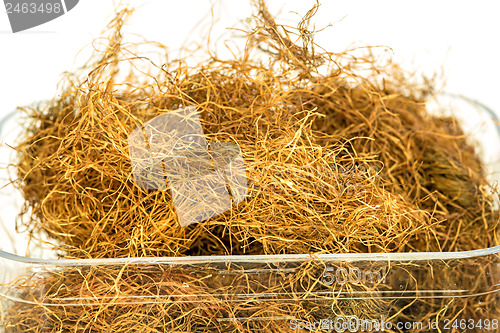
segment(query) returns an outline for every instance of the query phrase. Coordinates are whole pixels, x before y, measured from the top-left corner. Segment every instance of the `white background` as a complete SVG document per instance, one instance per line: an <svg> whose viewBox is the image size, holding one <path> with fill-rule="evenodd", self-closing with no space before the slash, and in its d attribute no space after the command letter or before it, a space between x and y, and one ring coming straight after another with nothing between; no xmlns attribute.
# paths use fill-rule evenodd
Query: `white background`
<svg viewBox="0 0 500 333"><path fill-rule="evenodd" d="M446 91L459 93L480 101L494 110L500 110L500 65L498 35L500 31L500 4L496 1L330 1L324 0L314 21L318 30L332 23L332 26L317 35L316 42L329 51L342 51L354 45L381 45L391 47L395 59L411 70L417 69L427 73L437 72L444 73ZM74 69L85 63L92 49L91 42L100 35L118 2L105 0L80 0L79 4L65 15L45 24L20 33L12 34L4 7L0 3L0 117L13 111L16 107L57 96L59 83L63 72ZM184 45L194 42L202 43L212 22L211 9L217 20L211 36L220 38L216 48L220 54L226 55L222 42L232 40L235 34L226 28L236 26L252 12L248 1L211 1L193 0L173 1L157 0L141 1L130 1L137 8L125 30L126 34L137 34L166 45L174 53ZM312 5L313 1L286 1L269 0L269 9L281 18L278 22L294 25L298 20ZM13 228L13 216L15 209L3 201L0 223L5 224L0 229L0 248L24 254L25 243L18 238L13 243L7 236ZM7 163L5 149L0 163Z"/></svg>

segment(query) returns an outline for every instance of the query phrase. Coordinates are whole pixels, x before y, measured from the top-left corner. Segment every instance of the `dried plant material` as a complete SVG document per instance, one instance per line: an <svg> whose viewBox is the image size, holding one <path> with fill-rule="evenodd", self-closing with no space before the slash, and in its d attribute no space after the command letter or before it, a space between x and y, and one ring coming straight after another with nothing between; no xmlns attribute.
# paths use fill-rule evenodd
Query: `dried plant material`
<svg viewBox="0 0 500 333"><path fill-rule="evenodd" d="M231 60L211 59L192 68L180 59L156 66L156 74L125 72L120 67L143 59L122 45L121 27L129 10L120 11L110 25L111 35L107 49L96 58L84 80L69 79L63 94L44 109L26 110L30 119L25 138L16 148L19 154L17 184L27 201L21 223L33 233L44 232L54 239L54 246L64 258L117 258L163 256L167 257L224 255L460 251L497 246L499 217L479 157L454 119L429 114L425 103L434 89L430 83L422 88L412 81L402 81L405 73L396 66L375 66L375 59L369 56L341 65L346 54L318 52L307 24L319 7L308 12L295 31L277 24L262 0L258 2L245 53ZM131 327L148 332L220 332L287 331L287 325L277 321L216 321L214 317L236 318L242 313L268 317L293 315L316 320L336 308L337 298L315 301L233 303L208 296L196 304L157 301L152 304L86 304L93 296L126 298L150 292L152 297L182 293L188 295L227 293L221 280L206 277L198 281L187 270L166 274L159 266L120 270L61 271L31 281L31 289L65 297L81 291L73 306L44 305L28 294L22 296L33 303L14 306L8 316L12 332L106 331L127 332ZM203 146L211 152L224 144L238 146L248 183L244 196L232 195L233 202L209 202L214 213L205 218L181 217L171 189L180 187L172 177L165 184L159 175L151 184L134 177L130 134L139 129L136 139L142 142L141 132L153 120L185 107L197 111L203 134ZM374 314L380 306L399 318L416 320L455 315L459 310L473 318L486 318L485 307L498 314L491 294L474 297L446 304L444 299L389 302L354 301L342 307L342 313ZM318 284L314 268L307 267L287 283L260 292L290 293L296 282L307 292L309 283ZM450 282L445 279L426 280L413 275L421 288ZM367 64L373 67L373 73L362 77L355 68ZM144 151L133 153L142 158L145 150L162 151L155 146L143 144ZM174 166L162 157L163 168L157 165L159 174ZM251 58L252 53L263 49L266 61ZM472 274L482 267L475 266L460 274Z"/></svg>

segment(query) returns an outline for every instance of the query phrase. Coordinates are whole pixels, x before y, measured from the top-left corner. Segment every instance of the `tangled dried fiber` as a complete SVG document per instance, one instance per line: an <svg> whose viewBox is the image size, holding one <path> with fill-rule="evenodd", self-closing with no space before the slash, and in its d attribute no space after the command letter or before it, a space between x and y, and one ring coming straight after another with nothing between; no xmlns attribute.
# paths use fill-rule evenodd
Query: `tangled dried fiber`
<svg viewBox="0 0 500 333"><path fill-rule="evenodd" d="M70 76L61 95L42 108L26 110L29 118L25 136L16 148L19 154L16 183L27 201L20 223L33 234L48 233L61 257L82 259L229 255L460 251L498 246L498 212L481 161L455 119L428 113L426 103L435 91L430 83L420 86L406 78L404 71L395 65L376 66L374 57L349 58L349 54L318 52L307 24L319 7L310 10L295 29L278 25L261 0L257 4L244 53L235 59L221 60L211 53L208 60L193 67L178 59L151 66L156 73L124 71L122 65L145 61L122 42L121 28L131 11L123 9L111 23L107 49L97 54L86 77ZM214 295L236 293L227 289L231 284L242 293L286 293L328 290L318 277L325 268L321 264L309 262L298 265L287 281L270 273L267 289L244 274L230 283L211 274L210 267L191 266L167 269L158 264L97 269L71 267L21 281L27 291L21 297L32 303L16 303L7 311L8 332L286 332L291 330L284 321L236 320L241 317L298 317L313 321L335 313L365 316L386 311L393 319L426 320L438 317L499 318L494 293L462 299L402 300L353 300L346 302L330 296L320 300L222 301ZM241 149L249 185L247 198L231 210L199 223L182 228L177 219L170 191L139 188L134 181L127 140L131 131L158 116L191 104L196 107L208 142L235 142ZM420 283L419 289L448 283L449 266L429 280L408 268L407 273ZM460 273L471 276L490 266L477 264ZM154 302L142 303L133 301L135 294L154 298ZM206 295L184 301L164 297L182 295ZM359 75L357 67L372 67L371 75ZM61 304L61 300L79 294L75 304ZM370 287L354 286L351 291L367 291ZM112 298L110 303L89 302ZM219 322L216 318L234 319Z"/></svg>

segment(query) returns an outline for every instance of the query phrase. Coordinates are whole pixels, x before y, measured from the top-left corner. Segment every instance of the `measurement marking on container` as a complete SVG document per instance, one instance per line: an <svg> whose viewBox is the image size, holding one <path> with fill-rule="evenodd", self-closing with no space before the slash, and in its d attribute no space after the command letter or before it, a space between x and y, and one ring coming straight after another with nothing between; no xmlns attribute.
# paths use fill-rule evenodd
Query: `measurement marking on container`
<svg viewBox="0 0 500 333"><path fill-rule="evenodd" d="M217 320L220 322L236 321L247 320L259 321L264 320L288 320L295 319L295 317L287 316L278 316L274 317L246 317L226 318L218 318Z"/></svg>
<svg viewBox="0 0 500 333"><path fill-rule="evenodd" d="M288 296L277 300L305 301L314 300L313 301L334 299L337 301L346 300L346 301L371 299L372 300L401 298L408 299L430 299L450 297L466 297L486 295L498 292L494 291L479 293L465 293L469 290L451 290L447 291L427 290L422 290L417 292L413 291L387 292L352 291L348 293L342 292L308 292L294 293L292 298L289 293L257 294L235 294L235 299L227 299L228 294L207 294L191 295L157 296L145 296L109 297L81 298L48 298L31 302L23 299L2 294L0 296L17 302L29 304L42 305L49 307L72 306L80 306L101 305L104 300L110 299L113 305L128 305L136 298L138 303L147 304L155 304L168 302L183 303L206 303L205 297L221 297L213 301L219 303L256 301L263 302L276 302L278 296ZM80 303L84 300L90 301L85 304ZM64 304L58 303L54 303L54 301L64 302ZM440 292L444 295L435 295ZM74 303L67 301L76 301Z"/></svg>
<svg viewBox="0 0 500 333"><path fill-rule="evenodd" d="M222 270L217 273L221 275L236 274L253 274L270 273L274 272L283 273L292 273L296 272L296 268L291 268L287 269L261 269L241 270Z"/></svg>
<svg viewBox="0 0 500 333"><path fill-rule="evenodd" d="M379 269L375 270L362 270L357 267L327 267L322 276L322 282L326 285L331 285L335 284L344 285L349 283L352 284L365 284L369 283L373 284L378 283L386 283L387 267L385 266Z"/></svg>
<svg viewBox="0 0 500 333"><path fill-rule="evenodd" d="M415 297L421 297L427 293L431 294L442 293L442 294L449 293L447 296L458 296L467 292L469 290L420 290L418 291L409 290L405 291L359 291L339 292L307 292L281 293L230 294L236 298L251 298L287 296L296 296L287 298L290 299L303 300L302 296L307 295L327 296L332 295L339 299L344 299L341 297L350 297L353 295L371 295L376 295L374 296L385 294L390 294L386 297L395 297L390 295L393 293L396 295L415 294ZM52 301L57 301L98 300L116 300L125 299L129 300L136 299L140 300L149 299L157 300L160 299L173 299L171 301L180 302L174 298L186 298L191 297L195 298L208 297L227 297L229 294L196 294L190 295L181 294L177 295L160 295L156 296L146 295L132 295L118 298L115 296L89 297L79 297L57 298L46 297ZM472 296L493 293L493 292L474 294ZM0 293L0 296L13 298L13 297ZM187 300L184 302L193 302L197 300ZM470 296L469 293L463 296Z"/></svg>

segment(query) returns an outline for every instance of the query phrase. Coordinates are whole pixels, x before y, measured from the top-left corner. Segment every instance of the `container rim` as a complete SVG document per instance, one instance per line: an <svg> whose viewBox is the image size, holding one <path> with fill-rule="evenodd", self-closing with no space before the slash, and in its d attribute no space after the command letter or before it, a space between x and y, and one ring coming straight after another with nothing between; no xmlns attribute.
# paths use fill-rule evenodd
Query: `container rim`
<svg viewBox="0 0 500 333"><path fill-rule="evenodd" d="M227 255L205 256L165 257L139 257L117 258L81 259L46 259L27 257L14 254L0 250L0 258L20 263L45 266L55 265L60 266L80 266L103 265L146 264L176 264L180 265L185 264L207 263L242 262L263 262L267 263L276 262L305 261L305 260L316 259L324 261L342 261L346 262L357 261L400 261L433 260L468 259L476 257L492 255L496 255L500 257L500 245L493 247L475 250L450 252L413 252L391 253L346 253L328 254L324 253L318 254L288 254L266 255Z"/></svg>

